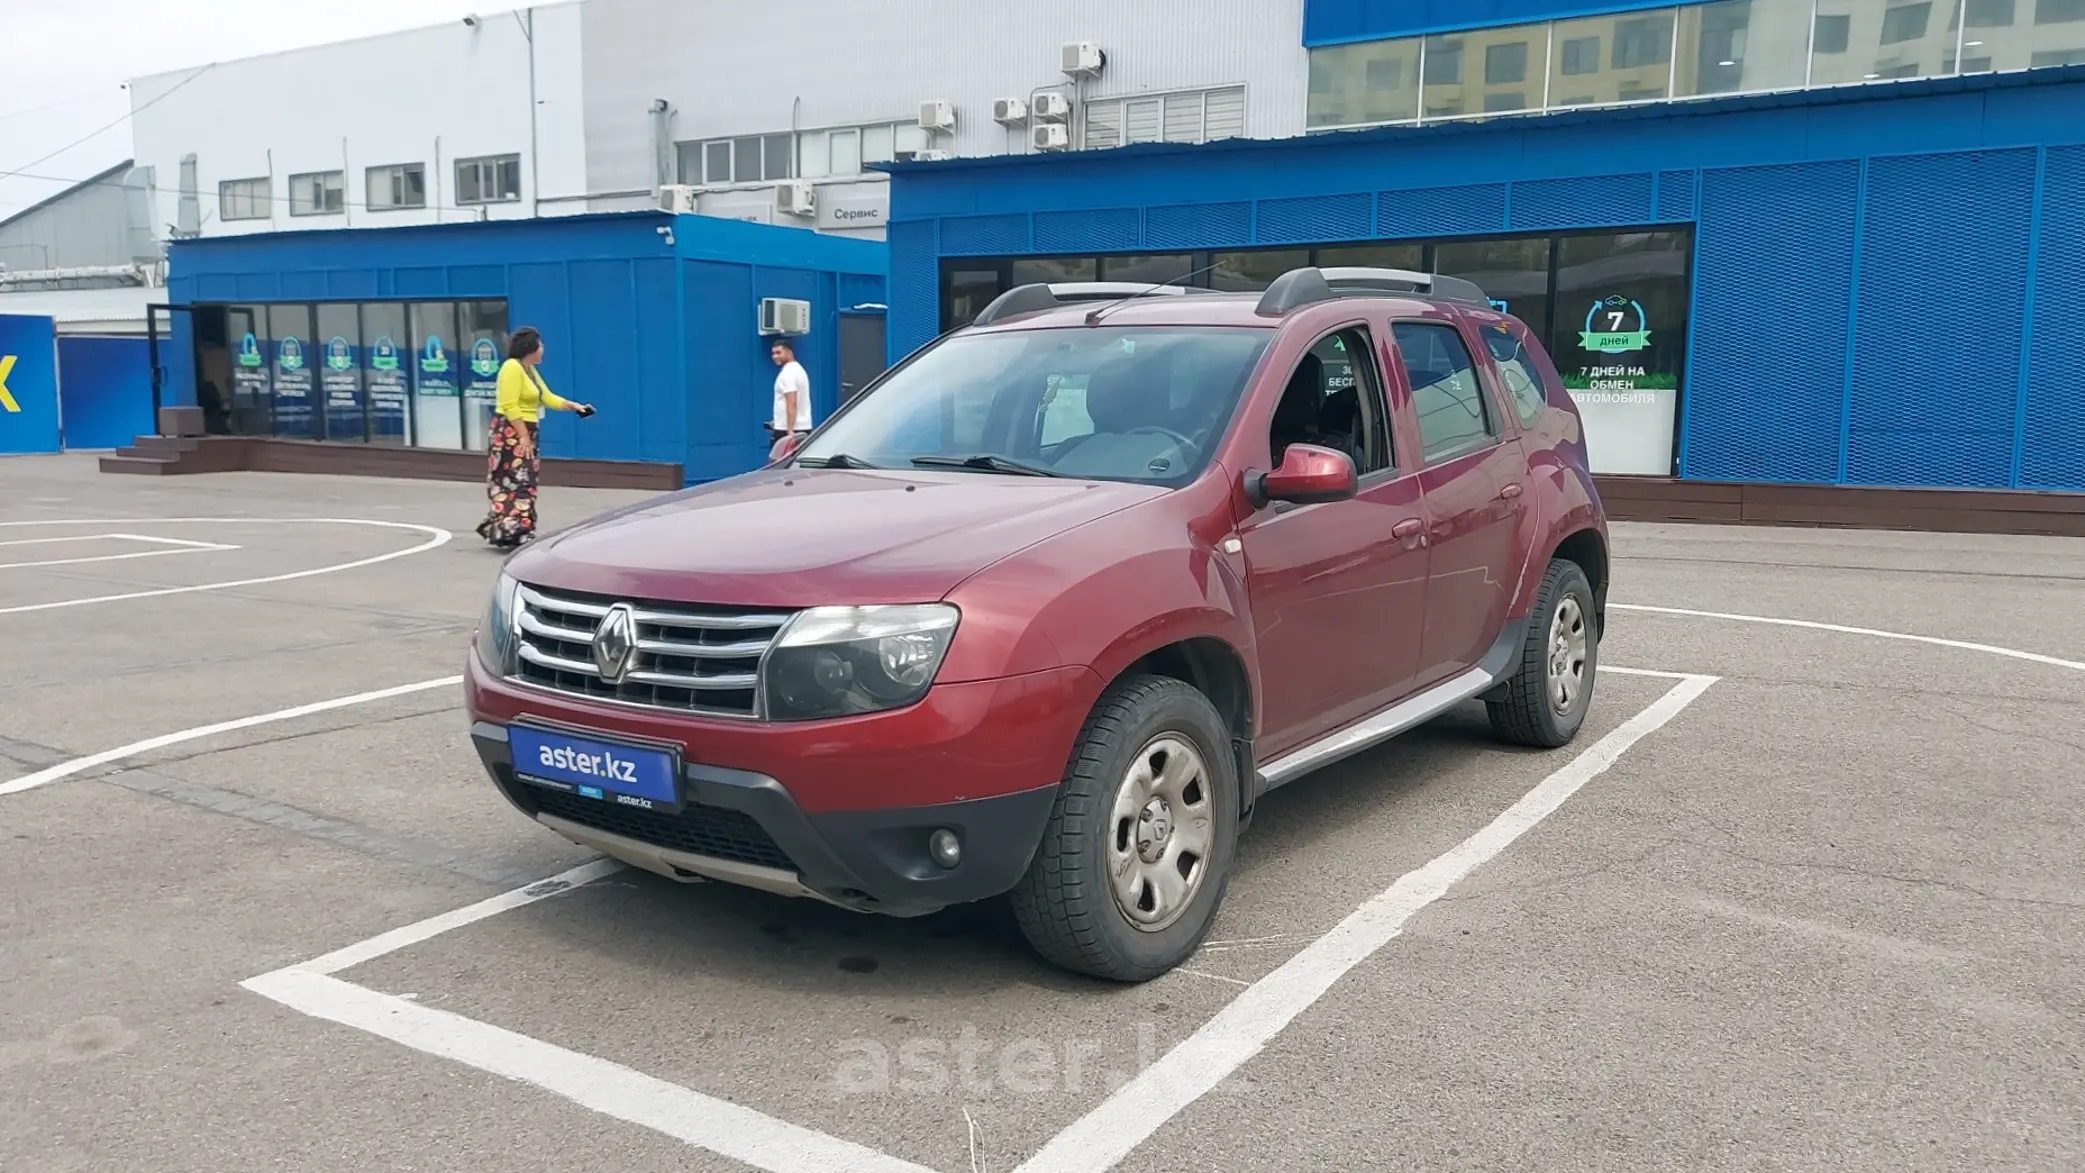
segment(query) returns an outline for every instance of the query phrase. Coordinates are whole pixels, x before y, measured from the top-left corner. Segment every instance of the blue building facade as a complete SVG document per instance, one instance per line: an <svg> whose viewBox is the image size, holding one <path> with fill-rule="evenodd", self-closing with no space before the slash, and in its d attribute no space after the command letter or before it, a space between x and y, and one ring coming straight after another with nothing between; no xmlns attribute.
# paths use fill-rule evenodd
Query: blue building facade
<svg viewBox="0 0 2085 1173"><path fill-rule="evenodd" d="M171 344L163 354L167 403L204 406L212 432L482 451L496 374L509 330L534 325L545 337L544 377L556 393L597 406L594 418L552 415L542 431L545 456L678 463L692 484L755 468L765 457L774 368L756 316L761 298L808 301L811 329L794 342L813 383L814 408L821 419L839 400L840 344L845 318L883 315L887 256L884 245L750 223L659 213L621 213L396 229L312 231L179 242L170 249Z"/></svg>
<svg viewBox="0 0 2085 1173"><path fill-rule="evenodd" d="M2085 313L2085 67L2057 65L2026 69L1563 110L1389 125L1271 141L1136 145L1105 151L892 165L891 338L894 357L965 321L1000 291L1025 281L1100 278L1252 289L1301 264L1378 264L1467 275L1547 338L1585 414L1597 471L1736 481L1922 487L2085 490L2085 336L2073 326ZM1305 39L1329 46L1410 35L1429 47L1440 29L1672 5L1311 0ZM1957 6L1949 44L1971 45ZM1568 73L1557 36L1547 31L1548 57ZM1401 70L1369 68L1388 93ZM1993 15L1971 0L1970 24Z"/></svg>

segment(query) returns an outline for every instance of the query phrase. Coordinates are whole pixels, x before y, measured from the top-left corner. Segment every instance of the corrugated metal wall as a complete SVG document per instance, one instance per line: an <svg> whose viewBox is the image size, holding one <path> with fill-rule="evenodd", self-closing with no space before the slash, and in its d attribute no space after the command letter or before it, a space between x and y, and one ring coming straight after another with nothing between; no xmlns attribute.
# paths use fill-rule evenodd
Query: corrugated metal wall
<svg viewBox="0 0 2085 1173"><path fill-rule="evenodd" d="M937 332L939 259L963 255L1192 249L1695 222L1696 281L1678 471L1689 478L1904 486L2085 489L2085 395L2074 374L2085 362L2085 194L2085 84L2064 83L1775 109L1757 102L1720 112L1306 140L1289 143L1092 155L1042 168L1015 165L903 170L894 179L892 354L904 354Z"/></svg>
<svg viewBox="0 0 2085 1173"><path fill-rule="evenodd" d="M544 423L544 452L551 456L681 462L690 480L712 480L756 467L767 451L759 424L769 414L774 373L766 343L756 332L757 301L766 296L810 299L814 331L799 346L821 416L837 401L837 321L843 284L852 304L884 301L884 250L880 244L821 236L803 231L689 217L636 214L561 218L521 223L374 231L299 233L184 243L174 247L169 292L174 302L505 298L510 326L535 325L546 336L545 376L560 394L596 404L600 413L587 421L556 413ZM170 402L194 402L193 372L187 363L187 315L175 314ZM658 230L670 226L675 240L668 246Z"/></svg>
<svg viewBox="0 0 2085 1173"><path fill-rule="evenodd" d="M1089 99L1243 83L1247 88L1246 135L1275 138L1303 131L1308 62L1301 41L1302 0L1064 0L1049 4L980 3L976 0L910 0L892 5L843 0L798 0L779 21L775 11L755 5L691 4L681 0L589 0L583 12L589 185L596 192L649 188L654 181L646 112L655 99L666 98L677 110L673 135L683 141L916 118L921 101L947 98L958 107L957 151L968 156L1026 150L1026 140L991 121L991 101L1066 81L1058 67L1064 41L1093 40L1109 53L1107 73L1087 87Z"/></svg>

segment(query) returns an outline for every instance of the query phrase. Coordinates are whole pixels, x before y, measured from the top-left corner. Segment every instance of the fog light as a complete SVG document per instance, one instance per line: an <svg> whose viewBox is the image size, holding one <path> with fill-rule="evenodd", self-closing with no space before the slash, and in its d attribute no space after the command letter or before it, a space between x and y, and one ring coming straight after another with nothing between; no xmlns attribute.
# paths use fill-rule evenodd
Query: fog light
<svg viewBox="0 0 2085 1173"><path fill-rule="evenodd" d="M961 862L961 845L958 836L949 829L938 829L931 834L929 841L930 855L939 866L952 869Z"/></svg>

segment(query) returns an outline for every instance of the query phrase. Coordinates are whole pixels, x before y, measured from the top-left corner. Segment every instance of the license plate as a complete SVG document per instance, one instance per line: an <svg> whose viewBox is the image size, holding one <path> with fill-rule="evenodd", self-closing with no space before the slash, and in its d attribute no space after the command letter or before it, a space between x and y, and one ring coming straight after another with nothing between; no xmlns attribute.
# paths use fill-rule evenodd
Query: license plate
<svg viewBox="0 0 2085 1173"><path fill-rule="evenodd" d="M508 728L515 773L520 780L610 805L673 814L681 809L678 756L670 751L600 740L516 724Z"/></svg>

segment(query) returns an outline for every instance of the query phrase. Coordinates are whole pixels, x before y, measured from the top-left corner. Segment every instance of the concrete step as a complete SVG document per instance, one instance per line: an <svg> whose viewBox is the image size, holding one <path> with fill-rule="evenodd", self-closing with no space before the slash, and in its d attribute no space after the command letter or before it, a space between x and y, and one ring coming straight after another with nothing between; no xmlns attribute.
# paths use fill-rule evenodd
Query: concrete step
<svg viewBox="0 0 2085 1173"><path fill-rule="evenodd" d="M195 451L200 445L200 439L195 437L154 435L140 435L133 442L133 449L153 452L182 453Z"/></svg>

